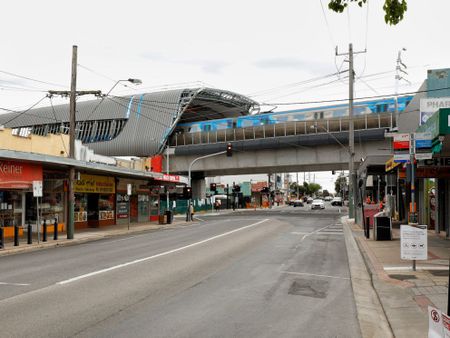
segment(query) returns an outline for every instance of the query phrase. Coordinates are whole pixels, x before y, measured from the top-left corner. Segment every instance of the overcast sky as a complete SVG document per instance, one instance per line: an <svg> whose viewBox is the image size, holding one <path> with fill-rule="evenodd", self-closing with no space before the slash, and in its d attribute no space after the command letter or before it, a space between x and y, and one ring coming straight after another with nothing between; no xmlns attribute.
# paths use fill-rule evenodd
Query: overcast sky
<svg viewBox="0 0 450 338"><path fill-rule="evenodd" d="M107 92L117 80L133 77L142 79L143 84L135 89L117 86L112 94L117 95L151 91L176 85L206 85L250 95L256 100L264 103L299 102L347 98L348 86L343 73L340 79L335 76L312 82L306 81L347 69L343 57L335 57L335 45L341 53L347 51L351 41L356 51L367 49L367 53L356 55L355 70L358 78L355 89L355 97L394 93L395 63L398 51L404 47L402 58L408 69L410 85L402 81L398 92L416 90L425 78L427 68L448 68L450 51L448 40L448 14L450 10L450 0L409 0L405 19L397 26L389 26L384 23L381 0L369 1L369 7L351 6L348 12L336 14L327 10L327 0L266 1L262 0L194 1L76 1L14 1L3 2L0 21L1 37L0 70L47 82L53 85L30 81L0 73L0 107L19 110L27 108L44 96L47 89L69 89L72 45L78 45L78 89L93 89ZM41 105L49 105L47 98Z"/></svg>

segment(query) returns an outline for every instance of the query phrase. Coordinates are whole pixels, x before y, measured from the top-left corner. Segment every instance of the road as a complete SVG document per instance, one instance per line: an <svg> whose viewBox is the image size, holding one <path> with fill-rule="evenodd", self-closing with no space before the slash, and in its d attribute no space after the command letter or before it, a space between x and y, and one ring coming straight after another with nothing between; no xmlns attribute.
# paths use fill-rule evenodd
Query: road
<svg viewBox="0 0 450 338"><path fill-rule="evenodd" d="M337 209L311 212L303 208L286 207L269 211L253 211L213 217L204 217L197 223L135 235L119 237L67 247L62 247L0 258L0 314L3 319L0 336L5 337L227 337L360 337L360 332L356 316L342 227Z"/></svg>

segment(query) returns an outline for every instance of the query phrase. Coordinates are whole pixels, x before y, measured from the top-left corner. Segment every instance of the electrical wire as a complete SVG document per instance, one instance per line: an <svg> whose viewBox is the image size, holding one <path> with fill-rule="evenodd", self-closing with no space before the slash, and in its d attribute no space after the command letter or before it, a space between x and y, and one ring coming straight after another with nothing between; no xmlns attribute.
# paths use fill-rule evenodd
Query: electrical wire
<svg viewBox="0 0 450 338"><path fill-rule="evenodd" d="M287 88L307 84L314 82L332 77L341 74L339 73L347 72L338 70L338 72L317 77L302 81L283 85L281 86L275 87L268 89L251 93L245 96L252 97L265 95L273 91L276 91Z"/></svg>
<svg viewBox="0 0 450 338"><path fill-rule="evenodd" d="M65 155L69 155L69 153L68 153L64 140L63 135L60 131L59 135L60 134L61 141L63 145L65 153L67 154ZM56 112L53 105L52 98L53 97L49 96L48 97L50 101L51 107L56 121L57 119Z"/></svg>
<svg viewBox="0 0 450 338"><path fill-rule="evenodd" d="M1 73L11 76L32 81L43 84L54 86L62 87L66 88L67 86L55 83L43 81L28 77L17 74L10 72L2 70L0 70L0 74Z"/></svg>
<svg viewBox="0 0 450 338"><path fill-rule="evenodd" d="M21 112L9 110L10 109L0 108L0 109L12 112L19 114L15 116L9 120L3 123L3 125L6 125L19 117L25 114L27 114L27 112L36 106L45 99L46 99L47 96L44 96L30 107L27 109Z"/></svg>
<svg viewBox="0 0 450 338"><path fill-rule="evenodd" d="M344 102L350 100L347 98L343 99L324 100L312 101L295 102L273 103L262 103L265 105L295 105L314 104L327 103L340 102ZM443 88L424 90L399 93L396 95L400 96L404 96L416 94L420 93L424 93L450 89L450 87L443 87ZM358 100L374 99L379 98L393 97L396 94L386 94L384 95L367 96L354 98L355 101Z"/></svg>

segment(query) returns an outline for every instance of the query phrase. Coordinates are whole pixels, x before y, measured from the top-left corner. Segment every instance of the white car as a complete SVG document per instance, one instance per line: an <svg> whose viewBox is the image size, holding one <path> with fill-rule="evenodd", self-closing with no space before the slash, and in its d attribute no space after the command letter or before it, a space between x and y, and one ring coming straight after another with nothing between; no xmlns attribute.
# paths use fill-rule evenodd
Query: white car
<svg viewBox="0 0 450 338"><path fill-rule="evenodd" d="M325 207L324 202L320 199L314 199L311 204L311 208L312 210L315 209L325 209Z"/></svg>

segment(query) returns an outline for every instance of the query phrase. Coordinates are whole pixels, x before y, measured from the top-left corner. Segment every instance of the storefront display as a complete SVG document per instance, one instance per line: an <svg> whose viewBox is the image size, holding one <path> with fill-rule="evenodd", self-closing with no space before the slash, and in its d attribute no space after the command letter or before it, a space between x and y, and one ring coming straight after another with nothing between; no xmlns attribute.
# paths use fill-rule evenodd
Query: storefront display
<svg viewBox="0 0 450 338"><path fill-rule="evenodd" d="M85 226L96 227L106 225L111 225L115 224L115 181L113 177L100 176L96 175L81 174L80 179L76 181L74 185L75 195L75 222L84 223L82 226L80 223L79 227Z"/></svg>

